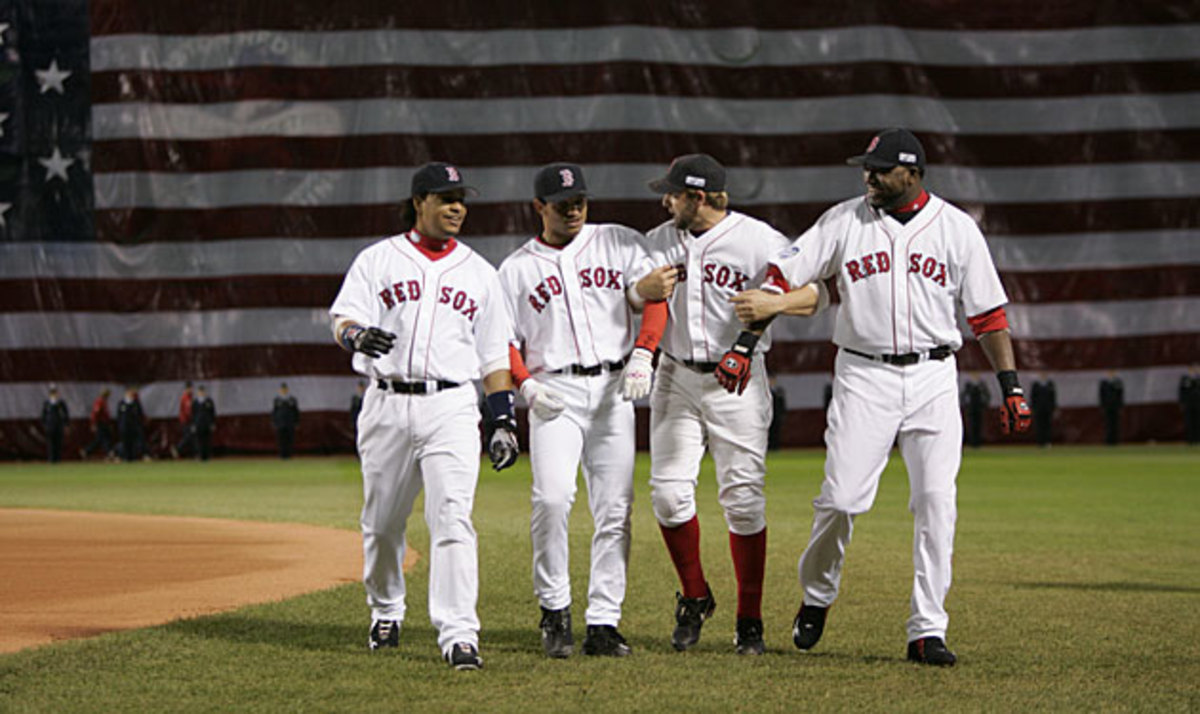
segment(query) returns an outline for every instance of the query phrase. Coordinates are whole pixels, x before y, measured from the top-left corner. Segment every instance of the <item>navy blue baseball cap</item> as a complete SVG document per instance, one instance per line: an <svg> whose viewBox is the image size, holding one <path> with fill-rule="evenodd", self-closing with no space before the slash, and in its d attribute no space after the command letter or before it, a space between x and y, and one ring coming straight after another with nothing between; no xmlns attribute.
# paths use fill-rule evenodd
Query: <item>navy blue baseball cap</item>
<svg viewBox="0 0 1200 714"><path fill-rule="evenodd" d="M420 167L412 177L411 190L411 196L416 197L431 193L440 193L463 189L468 195L478 195L478 191L473 187L463 183L462 174L456 166L443 162L430 162Z"/></svg>
<svg viewBox="0 0 1200 714"><path fill-rule="evenodd" d="M925 152L919 140L910 132L901 128L891 128L880 132L873 137L864 153L847 159L847 165L862 165L867 168L885 170L900 166L914 167L923 170L925 166Z"/></svg>
<svg viewBox="0 0 1200 714"><path fill-rule="evenodd" d="M555 203L578 196L587 196L587 189L582 168L576 164L559 162L544 166L537 172L534 182L534 189L535 197L546 203Z"/></svg>
<svg viewBox="0 0 1200 714"><path fill-rule="evenodd" d="M656 193L678 193L688 190L696 190L715 193L724 191L726 182L726 170L715 158L706 154L690 154L681 156L673 160L665 177L649 182L649 188Z"/></svg>

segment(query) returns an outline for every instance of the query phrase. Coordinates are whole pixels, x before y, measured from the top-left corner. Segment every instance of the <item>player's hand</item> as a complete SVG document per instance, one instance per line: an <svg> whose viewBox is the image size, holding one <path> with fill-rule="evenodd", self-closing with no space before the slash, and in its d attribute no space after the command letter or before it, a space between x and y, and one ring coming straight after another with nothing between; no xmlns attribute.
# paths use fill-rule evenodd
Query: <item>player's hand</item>
<svg viewBox="0 0 1200 714"><path fill-rule="evenodd" d="M520 385L520 392L535 416L544 421L550 421L558 417L565 408L565 403L561 394L548 386L539 383L532 378L528 378Z"/></svg>
<svg viewBox="0 0 1200 714"><path fill-rule="evenodd" d="M731 349L721 359L714 373L719 383L729 392L741 395L744 391L750 377L750 360L748 355L740 354Z"/></svg>
<svg viewBox="0 0 1200 714"><path fill-rule="evenodd" d="M622 395L625 400L634 400L642 398L649 394L653 371L653 354L647 349L639 347L634 349L629 361L624 370L622 384Z"/></svg>
<svg viewBox="0 0 1200 714"><path fill-rule="evenodd" d="M636 287L639 296L646 301L653 301L666 300L672 295L678 276L678 270L671 266L659 266L637 282Z"/></svg>
<svg viewBox="0 0 1200 714"><path fill-rule="evenodd" d="M1002 434L1009 435L1014 432L1021 433L1026 432L1030 429L1032 421L1031 411L1025 399L1023 390L1017 380L1016 371L1001 371L997 376L1000 383L1003 402L999 408Z"/></svg>
<svg viewBox="0 0 1200 714"><path fill-rule="evenodd" d="M752 324L774 317L783 311L783 295L756 289L741 292L729 298L734 305L735 314L745 324Z"/></svg>
<svg viewBox="0 0 1200 714"><path fill-rule="evenodd" d="M364 327L357 324L346 328L344 336L345 341L353 347L354 351L363 353L372 358L378 358L389 352L392 348L396 339L396 335L376 327Z"/></svg>
<svg viewBox="0 0 1200 714"><path fill-rule="evenodd" d="M519 453L515 421L510 417L503 417L493 420L490 426L492 432L489 440L488 449L489 456L494 470L500 471L514 465Z"/></svg>

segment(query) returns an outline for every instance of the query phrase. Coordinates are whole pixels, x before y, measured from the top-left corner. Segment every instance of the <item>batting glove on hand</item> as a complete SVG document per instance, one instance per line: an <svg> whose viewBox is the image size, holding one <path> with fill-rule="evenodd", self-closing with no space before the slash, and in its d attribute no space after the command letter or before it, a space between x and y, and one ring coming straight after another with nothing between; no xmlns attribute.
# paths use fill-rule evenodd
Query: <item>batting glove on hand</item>
<svg viewBox="0 0 1200 714"><path fill-rule="evenodd" d="M354 351L359 352L373 358L378 358L389 352L392 348L396 339L396 335L376 327L365 327L358 325L351 325L343 331L343 343Z"/></svg>
<svg viewBox="0 0 1200 714"><path fill-rule="evenodd" d="M519 391L536 417L544 421L550 421L558 417L565 408L565 403L562 395L548 386L540 384L531 378L527 378L521 385Z"/></svg>
<svg viewBox="0 0 1200 714"><path fill-rule="evenodd" d="M625 400L634 400L642 398L648 395L650 390L653 371L653 354L646 348L635 348L623 372L622 395Z"/></svg>
<svg viewBox="0 0 1200 714"><path fill-rule="evenodd" d="M1031 410L1026 401L1023 390L1018 381L1017 373L1013 370L1008 370L997 373L1001 389L1003 400L1000 410L1001 429L1004 435L1008 435L1014 432L1022 433L1027 432L1030 428L1032 420Z"/></svg>
<svg viewBox="0 0 1200 714"><path fill-rule="evenodd" d="M742 395L750 378L751 362L751 356L759 337L752 332L742 331L733 347L721 358L714 373L718 381L728 392Z"/></svg>
<svg viewBox="0 0 1200 714"><path fill-rule="evenodd" d="M493 421L490 426L492 432L488 446L489 455L494 471L500 471L514 465L519 453L519 448L516 433L516 421L510 417L502 417Z"/></svg>

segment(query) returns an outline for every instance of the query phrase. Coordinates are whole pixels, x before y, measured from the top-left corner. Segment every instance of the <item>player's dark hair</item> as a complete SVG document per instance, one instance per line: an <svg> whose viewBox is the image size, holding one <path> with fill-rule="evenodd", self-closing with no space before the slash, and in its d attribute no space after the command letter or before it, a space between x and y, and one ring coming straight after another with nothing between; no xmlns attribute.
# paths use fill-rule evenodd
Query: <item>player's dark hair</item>
<svg viewBox="0 0 1200 714"><path fill-rule="evenodd" d="M404 232L414 229L416 222L416 212L414 200L422 199L429 194L421 194L404 200L401 206L401 231Z"/></svg>

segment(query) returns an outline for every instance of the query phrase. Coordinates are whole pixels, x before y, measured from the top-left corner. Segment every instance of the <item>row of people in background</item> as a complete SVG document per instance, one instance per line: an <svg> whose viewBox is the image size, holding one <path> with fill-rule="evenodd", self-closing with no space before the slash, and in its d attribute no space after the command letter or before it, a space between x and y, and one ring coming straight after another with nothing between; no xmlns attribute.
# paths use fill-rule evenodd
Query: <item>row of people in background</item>
<svg viewBox="0 0 1200 714"><path fill-rule="evenodd" d="M111 461L151 460L146 438L146 419L137 388L131 386L126 388L113 419L109 404L112 390L103 388L91 405L88 421L90 440L79 452L80 460L87 460L94 452ZM172 457L192 456L206 462L212 455L212 438L217 426L215 405L205 386L187 381L180 397L178 419L180 438L168 447ZM47 460L52 463L61 462L63 444L70 427L69 410L56 385L51 385L42 409L41 420L47 447ZM280 458L291 458L300 412L296 398L290 394L286 383L282 383L273 403L271 419Z"/></svg>

